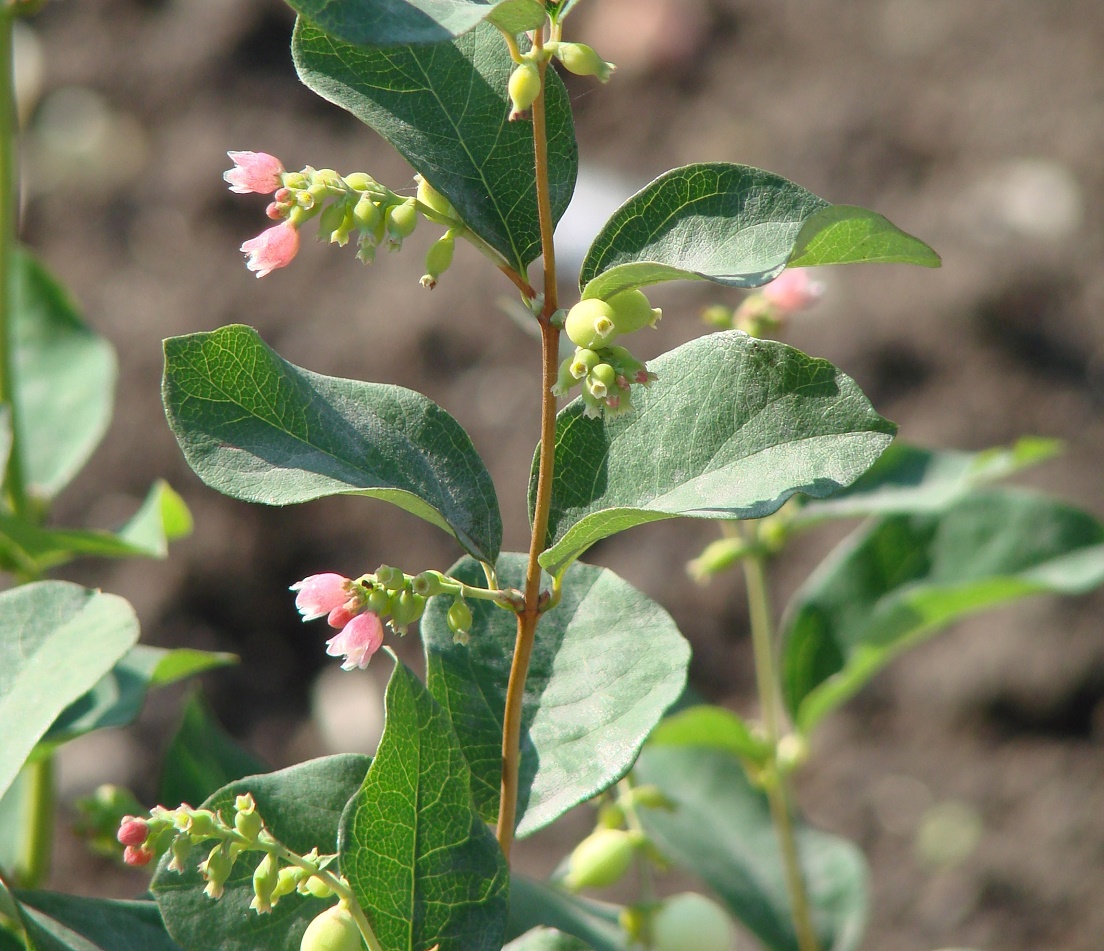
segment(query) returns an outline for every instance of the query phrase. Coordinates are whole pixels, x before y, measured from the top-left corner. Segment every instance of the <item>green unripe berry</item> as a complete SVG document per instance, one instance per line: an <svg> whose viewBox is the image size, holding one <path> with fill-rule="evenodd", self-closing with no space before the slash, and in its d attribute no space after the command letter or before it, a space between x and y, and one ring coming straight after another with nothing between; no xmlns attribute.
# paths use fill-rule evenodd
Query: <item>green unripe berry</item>
<svg viewBox="0 0 1104 951"><path fill-rule="evenodd" d="M523 62L517 66L511 74L508 84L508 91L512 106L509 119L513 121L519 118L529 109L539 96L541 91L541 78L539 68L532 62Z"/></svg>
<svg viewBox="0 0 1104 951"><path fill-rule="evenodd" d="M279 871L276 885L271 895L271 902L274 906L279 899L296 891L306 872L298 867L287 866Z"/></svg>
<svg viewBox="0 0 1104 951"><path fill-rule="evenodd" d="M579 378L574 374L573 370L574 358L568 356L560 365L556 384L552 388L553 395L559 397L566 397L570 391L578 382Z"/></svg>
<svg viewBox="0 0 1104 951"><path fill-rule="evenodd" d="M411 235L415 229L418 221L418 215L415 202L411 200L393 206L387 211L386 224L387 234L395 246L401 246L402 241Z"/></svg>
<svg viewBox="0 0 1104 951"><path fill-rule="evenodd" d="M586 381L586 388L596 399L605 399L616 387L616 379L617 375L615 370L609 363L599 363L590 372Z"/></svg>
<svg viewBox="0 0 1104 951"><path fill-rule="evenodd" d="M344 905L338 904L324 911L311 921L302 937L300 951L362 951L362 941L359 929L351 912Z"/></svg>
<svg viewBox="0 0 1104 951"><path fill-rule="evenodd" d="M440 594L445 591L444 580L439 572L429 570L413 577L411 581L411 587L414 592L424 598L432 597Z"/></svg>
<svg viewBox="0 0 1104 951"><path fill-rule="evenodd" d="M605 61L589 46L580 43L568 42L561 42L556 47L555 54L561 61L568 71L578 76L595 76L603 83L608 82L612 73L616 68L613 64Z"/></svg>
<svg viewBox="0 0 1104 951"><path fill-rule="evenodd" d="M576 352L571 361L570 371L577 381L586 377L590 371L601 362L601 357L593 350L583 348L579 348Z"/></svg>
<svg viewBox="0 0 1104 951"><path fill-rule="evenodd" d="M579 347L587 349L597 349L609 345L617 335L613 311L607 302L596 299L582 300L571 308L565 320L564 329L569 339Z"/></svg>
<svg viewBox="0 0 1104 951"><path fill-rule="evenodd" d="M657 308L652 308L646 296L638 289L631 289L613 295L607 302L613 313L612 318L619 334L628 334L647 326L654 326L661 316L661 311Z"/></svg>
<svg viewBox="0 0 1104 951"><path fill-rule="evenodd" d="M420 176L416 176L418 181L417 200L442 217L456 219L456 213L451 203L432 186L426 179Z"/></svg>
<svg viewBox="0 0 1104 951"><path fill-rule="evenodd" d="M324 881L316 875L312 875L301 884L300 890L314 897L322 899L328 898L334 895L333 889Z"/></svg>
<svg viewBox="0 0 1104 951"><path fill-rule="evenodd" d="M457 635L469 632L473 622L473 617L470 607L461 599L457 598L449 608L446 619L450 631Z"/></svg>
<svg viewBox="0 0 1104 951"><path fill-rule="evenodd" d="M425 599L415 594L412 590L404 589L392 598L391 608L392 624L395 629L401 633L406 626L418 620L424 611Z"/></svg>
<svg viewBox="0 0 1104 951"><path fill-rule="evenodd" d="M391 599L387 591L379 587L375 587L368 594L366 600L366 606L369 611L380 616L386 615L389 609Z"/></svg>
<svg viewBox="0 0 1104 951"><path fill-rule="evenodd" d="M345 184L350 188L356 191L362 192L375 185L375 180L365 173L361 172L354 172L344 177Z"/></svg>
<svg viewBox="0 0 1104 951"><path fill-rule="evenodd" d="M437 279L452 263L455 245L454 235L450 231L428 248L425 260L426 273L421 279L421 285L430 289L436 286Z"/></svg>
<svg viewBox="0 0 1104 951"><path fill-rule="evenodd" d="M565 886L574 891L586 887L604 887L616 883L629 868L637 848L636 837L623 829L599 828L580 843L572 853L569 860L569 870L564 880Z"/></svg>
<svg viewBox="0 0 1104 951"><path fill-rule="evenodd" d="M405 585L406 581L404 573L400 570L391 566L385 565L381 565L375 573L376 580L381 585L391 591L401 590Z"/></svg>
<svg viewBox="0 0 1104 951"><path fill-rule="evenodd" d="M381 211L378 205L365 195L359 199L353 210L353 218L359 228L368 233L374 233L381 221Z"/></svg>
<svg viewBox="0 0 1104 951"><path fill-rule="evenodd" d="M701 894L686 892L667 899L652 919L651 928L654 951L730 951L734 942L734 933L729 917L721 907Z"/></svg>

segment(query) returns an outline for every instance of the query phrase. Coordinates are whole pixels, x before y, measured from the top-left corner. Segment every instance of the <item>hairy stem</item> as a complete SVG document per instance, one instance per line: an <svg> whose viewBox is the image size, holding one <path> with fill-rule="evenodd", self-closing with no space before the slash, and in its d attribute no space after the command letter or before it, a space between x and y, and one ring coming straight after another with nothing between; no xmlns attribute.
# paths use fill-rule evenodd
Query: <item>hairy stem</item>
<svg viewBox="0 0 1104 951"><path fill-rule="evenodd" d="M27 505L16 416L13 341L13 282L18 193L16 147L17 117L14 98L13 11L0 4L0 289L0 405L8 409L11 444L4 484L9 503L17 515L25 512Z"/></svg>
<svg viewBox="0 0 1104 951"><path fill-rule="evenodd" d="M776 751L780 737L779 704L768 589L764 569L764 560L754 529L748 527L745 536L751 553L742 562L746 582L757 686L765 731L771 748ZM785 784L785 776L778 770L776 761L767 784L767 792L772 819L779 841L799 951L818 951L807 892L801 868Z"/></svg>
<svg viewBox="0 0 1104 951"><path fill-rule="evenodd" d="M551 317L558 307L552 213L550 202L545 98L543 90L532 107L536 191L543 254L544 306L539 318L542 343L541 408L541 437L538 467L538 481L533 513L533 524L524 590L524 607L518 614L517 636L507 692L503 731L502 770L497 836L504 855L509 860L516 822L522 709L525 683L541 608L540 599L541 568L537 559L545 545L550 507L555 446L556 402L551 390L557 379L560 329L552 324ZM534 46L539 49L543 41L539 30L534 39ZM547 64L541 61L542 85Z"/></svg>

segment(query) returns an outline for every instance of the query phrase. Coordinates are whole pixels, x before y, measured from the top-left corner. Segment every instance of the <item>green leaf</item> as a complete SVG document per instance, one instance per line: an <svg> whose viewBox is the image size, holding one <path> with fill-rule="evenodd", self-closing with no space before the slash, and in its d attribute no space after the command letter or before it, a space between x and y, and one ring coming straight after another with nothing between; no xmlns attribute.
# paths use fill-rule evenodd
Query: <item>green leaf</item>
<svg viewBox="0 0 1104 951"><path fill-rule="evenodd" d="M238 658L233 654L209 652L191 649L171 650L136 644L91 689L68 705L53 723L36 747L35 756L47 755L58 746L76 737L97 729L120 727L130 723L138 716L149 689L167 685L208 670L236 663Z"/></svg>
<svg viewBox="0 0 1104 951"><path fill-rule="evenodd" d="M63 709L87 691L136 643L139 633L138 622L132 608L124 599L64 582L51 581L29 584L0 593L0 725L0 796L6 791L26 759Z"/></svg>
<svg viewBox="0 0 1104 951"><path fill-rule="evenodd" d="M263 853L249 852L240 855L228 880L223 897L214 902L203 893L204 881L193 864L182 875L167 870L167 855L162 861L150 886L172 937L187 951L299 951L302 935L310 921L333 903L333 899L322 900L293 893L282 898L271 913L261 916L248 909L254 894L251 877ZM252 792L261 816L275 837L301 855L316 847L323 853L334 852L342 809L359 788L371 760L363 755L343 754L309 761L280 771L241 779L228 785L204 802L202 807L232 815L235 796ZM197 849L193 856L196 863L206 858L207 850Z"/></svg>
<svg viewBox="0 0 1104 951"><path fill-rule="evenodd" d="M171 338L165 342L166 363L163 394L168 420L189 464L206 484L236 499L282 506L340 494L357 494L388 501L448 531L474 558L493 563L500 547L502 527L492 480L469 437L455 420L425 396L397 386L340 379L316 374L288 363L262 342L254 329L237 325L211 332Z"/></svg>
<svg viewBox="0 0 1104 951"><path fill-rule="evenodd" d="M628 771L645 738L683 689L691 650L671 618L660 606L608 570L578 563L564 576L560 603L543 616L537 629L523 703L517 832L522 837L552 822L567 810L607 789ZM501 745L506 690L516 634L516 616L485 601L470 601L474 619L469 646L455 645L446 621L449 598L432 599L422 620L429 690L448 711L473 775L473 795L483 818L492 823L497 819L501 769ZM499 584L508 587L524 585L526 556L509 553L502 556L497 567ZM466 558L450 569L451 575L473 585L482 584L480 567Z"/></svg>
<svg viewBox="0 0 1104 951"><path fill-rule="evenodd" d="M803 188L775 174L747 166L725 163L702 163L675 169L657 178L617 209L592 243L582 266L579 285L584 298L607 298L622 290L673 280L706 280L726 286L754 287L772 280L788 265L892 261L938 266L939 258L927 245L897 228L880 215L859 208L832 205Z"/></svg>
<svg viewBox="0 0 1104 951"><path fill-rule="evenodd" d="M132 557L165 558L169 542L189 534L192 526L191 515L181 497L162 480L154 484L138 512L118 533L95 530L78 530L43 528L34 522L15 515L0 513L0 557L6 563L31 574L38 574L81 556L125 558Z"/></svg>
<svg viewBox="0 0 1104 951"><path fill-rule="evenodd" d="M223 729L197 691L189 699L184 710L181 725L171 741L165 756L160 791L160 801L169 804L204 801L222 787L247 775L267 773L270 769L262 760L240 747Z"/></svg>
<svg viewBox="0 0 1104 951"><path fill-rule="evenodd" d="M17 381L16 418L24 480L29 493L49 501L72 480L99 443L111 419L117 360L111 345L83 323L76 306L63 287L25 250L15 256L13 274L15 376Z"/></svg>
<svg viewBox="0 0 1104 951"><path fill-rule="evenodd" d="M798 728L807 733L830 710L846 700L897 654L966 615L1031 594L1047 592L1071 594L1085 592L1104 582L1104 526L1092 516L1051 498L1014 490L979 490L935 513L888 516L858 531L835 550L795 595L785 617L782 662L784 693Z"/></svg>
<svg viewBox="0 0 1104 951"><path fill-rule="evenodd" d="M150 901L117 901L48 892L16 891L16 896L27 932L37 951L180 951L166 931L157 905Z"/></svg>
<svg viewBox="0 0 1104 951"><path fill-rule="evenodd" d="M698 338L649 364L660 379L639 394L634 412L613 418L587 418L578 399L559 413L548 549L539 558L547 571L556 575L597 540L643 523L679 516L714 519L758 518L772 513L797 492L822 498L851 483L876 460L892 439L896 426L878 416L854 382L831 364L776 342L754 339L736 331ZM535 474L530 489L531 507L536 485Z"/></svg>
<svg viewBox="0 0 1104 951"><path fill-rule="evenodd" d="M573 895L552 883L537 881L515 873L511 879L508 936L520 935L538 925L545 925L581 940L594 951L626 951L630 943L619 922L621 907ZM552 944L552 948L561 948L560 944ZM544 947L538 943L535 948Z"/></svg>
<svg viewBox="0 0 1104 951"><path fill-rule="evenodd" d="M301 80L321 97L346 109L381 135L454 206L467 226L520 273L541 253L531 122L508 120L507 80L515 65L497 28L482 24L451 43L383 50L348 45L300 18L293 39L293 57ZM554 222L565 212L574 188L578 162L570 106L561 80L549 69L546 81L546 104L549 151L549 191Z"/></svg>
<svg viewBox="0 0 1104 951"><path fill-rule="evenodd" d="M787 266L794 267L854 263L902 263L934 268L941 266L940 256L925 243L901 230L881 215L863 208L845 205L833 205L818 212L806 220L796 240Z"/></svg>
<svg viewBox="0 0 1104 951"><path fill-rule="evenodd" d="M731 711L720 707L705 704L691 707L664 718L657 726L649 738L649 744L660 746L678 746L707 747L725 751L753 764L765 764L771 757L771 747L763 738L755 735L741 717Z"/></svg>
<svg viewBox="0 0 1104 951"><path fill-rule="evenodd" d="M545 23L546 15L543 3L533 0L377 0L288 0L291 7L327 33L350 44L371 47L390 47L406 45L443 43L467 32L486 19L515 35Z"/></svg>
<svg viewBox="0 0 1104 951"><path fill-rule="evenodd" d="M973 453L957 451L931 450L896 442L851 486L826 499L805 501L795 515L795 523L802 524L833 518L848 518L890 514L934 512L945 508L979 485L1009 476L1022 469L1054 457L1060 449L1060 442L1026 436L1010 447L997 447Z"/></svg>
<svg viewBox="0 0 1104 951"><path fill-rule="evenodd" d="M723 751L702 748L649 746L642 754L634 772L639 782L657 784L676 809L641 809L641 819L647 832L663 853L700 878L714 890L731 912L772 951L798 951L781 855L765 795L750 784L739 760ZM850 843L795 821L795 835L819 946L824 951L851 951L858 947L867 918L866 865L860 851Z"/></svg>
<svg viewBox="0 0 1104 951"><path fill-rule="evenodd" d="M386 724L375 759L360 790L350 802L341 824L342 869L370 920L382 947L390 951L423 951L437 945L473 951L500 951L508 908L509 873L505 859L491 830L484 824L472 802L469 771L448 717L414 675L397 660L386 694Z"/></svg>

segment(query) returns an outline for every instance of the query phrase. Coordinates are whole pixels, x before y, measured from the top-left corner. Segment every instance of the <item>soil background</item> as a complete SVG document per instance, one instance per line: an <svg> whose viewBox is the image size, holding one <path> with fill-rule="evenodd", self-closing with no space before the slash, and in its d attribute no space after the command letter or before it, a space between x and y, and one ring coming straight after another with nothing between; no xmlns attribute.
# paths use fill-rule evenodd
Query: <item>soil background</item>
<svg viewBox="0 0 1104 951"><path fill-rule="evenodd" d="M413 187L411 170L368 128L298 85L288 51L293 15L276 0L61 0L47 4L23 36L26 101L24 236L78 299L90 323L119 348L117 415L103 446L54 510L58 524L105 527L124 520L154 479L166 476L192 506L196 531L162 563L81 563L66 576L128 597L137 607L147 643L236 651L241 667L202 678L206 695L231 734L277 767L337 749L370 749L378 726L383 668L338 677L321 650L323 630L299 624L286 586L318 570L357 574L385 561L413 570L448 566L459 553L443 534L379 503L340 498L279 511L228 500L205 488L187 468L163 419L159 398L162 337L248 322L286 359L319 372L413 386L447 407L471 433L500 487L509 549L525 546L525 483L537 426L537 353L529 337L498 309L511 287L467 247L432 294L417 287L429 228L367 269L345 251L307 241L294 265L259 282L243 267L237 246L265 226L263 198L230 195L221 179L228 148L271 151L287 164L367 171L394 188ZM621 67L609 87L569 77L583 162L582 200L563 229L565 260L578 259L611 204L671 167L699 160L739 161L772 169L832 201L870 206L935 246L945 261L941 271L875 266L829 270L824 305L795 323L787 341L844 368L911 443L976 450L1031 434L1064 440L1065 454L1020 479L1104 514L1104 7L1099 0L627 0L587 0L568 27ZM872 865L872 913L865 949L916 951L954 945L1006 951L1095 951L1104 946L1104 594L1072 600L1034 599L961 625L897 661L817 733L799 799L813 823L860 843ZM754 714L751 656L740 583L730 575L701 590L685 580L684 564L715 536L710 524L662 522L596 546L588 559L610 567L664 603L694 646L693 681L709 699ZM105 781L129 783L149 802L156 796L157 762L178 717L183 690L155 695L137 727L73 743L60 762L64 802ZM659 331L640 340L648 358L703 333L701 307L740 296L702 285L672 285L652 295L665 312ZM135 895L143 878L88 857L63 827L52 886L86 894ZM839 536L812 538L776 565L777 608ZM545 872L562 856L564 837L535 837L518 851L523 868ZM592 819L584 808L568 819L581 836ZM400 650L416 663L416 634Z"/></svg>

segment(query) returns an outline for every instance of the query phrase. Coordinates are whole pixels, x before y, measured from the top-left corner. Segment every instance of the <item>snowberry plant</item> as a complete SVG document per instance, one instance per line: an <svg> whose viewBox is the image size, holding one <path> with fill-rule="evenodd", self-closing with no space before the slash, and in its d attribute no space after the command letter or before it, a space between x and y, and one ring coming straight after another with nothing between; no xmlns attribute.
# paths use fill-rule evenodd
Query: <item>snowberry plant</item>
<svg viewBox="0 0 1104 951"><path fill-rule="evenodd" d="M304 227L371 264L380 248L398 251L417 226L433 231L421 285L444 297L456 242L469 241L515 290L541 341L541 372L531 382L542 416L528 489L531 533L527 552L504 552L496 488L472 441L449 413L420 394L389 383L336 379L287 363L246 326L168 339L163 394L169 422L190 465L207 484L238 499L281 506L346 493L389 502L449 533L463 554L453 566L362 564L349 576L328 565L289 586L304 620L330 627L325 652L361 669L416 624L425 649L425 682L392 655L384 732L375 756L336 755L265 774L197 743L190 753L219 761L190 787L201 795L123 816L116 835L128 865L153 868L152 901L95 903L50 932L40 920L64 901L16 892L0 947L126 947L292 951L537 951L724 951L734 946L736 921L773 951L848 951L859 946L866 917L866 865L855 847L801 820L791 788L817 724L896 654L964 614L1037 591L1084 591L1104 578L1104 526L1058 501L988 484L1052 451L1038 440L983 454L939 453L893 444L895 429L836 366L767 338L822 291L803 268L866 261L938 266L935 252L873 211L831 203L770 172L732 163L695 164L664 173L618 209L595 237L569 296L557 267L554 227L570 201L578 167L571 110L558 70L608 82L615 67L569 34L574 0L297 0L293 55L302 82L371 126L410 162L416 182L379 183L367 170L296 169L266 151L229 151L231 191L268 196L268 226L241 246L258 278L294 265ZM601 538L675 516L719 521L723 536L689 566L700 582L735 564L745 572L760 707L755 721L695 700L685 687L690 648L665 609L609 570L579 560ZM672 280L760 290L706 315L718 329L645 364L634 352L636 334L660 320L647 289ZM799 533L838 517L865 520L807 581L777 626L770 615L766 563ZM595 824L548 882L510 872L516 842L591 801ZM662 875L675 864L697 876L701 889L671 896ZM614 905L579 893L619 883L629 899Z"/></svg>

